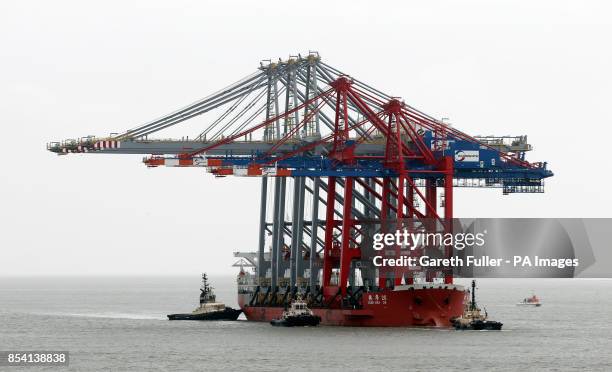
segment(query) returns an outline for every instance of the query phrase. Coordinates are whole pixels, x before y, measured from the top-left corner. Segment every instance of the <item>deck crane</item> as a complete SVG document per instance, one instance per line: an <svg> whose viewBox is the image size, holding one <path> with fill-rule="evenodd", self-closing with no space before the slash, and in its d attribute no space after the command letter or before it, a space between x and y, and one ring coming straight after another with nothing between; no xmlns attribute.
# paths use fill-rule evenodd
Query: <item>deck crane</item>
<svg viewBox="0 0 612 372"><path fill-rule="evenodd" d="M471 136L412 107L399 98L388 95L322 61L316 52L275 62L263 61L256 72L188 106L119 134L103 137L92 136L48 144L48 150L61 155L73 153L142 154L147 167L202 167L216 176L261 177L261 203L258 251L247 258L255 268L258 301L265 301L275 294L320 290L322 304L339 306L355 292L356 283L378 289L413 283L415 279L453 284L453 273L445 267L418 271L376 269L372 265L372 237L375 232L391 231L398 222L414 230L452 231L453 187L501 188L503 194L544 192L544 179L553 175L545 162L531 164L524 157L531 148L525 136ZM205 113L209 124L191 137L173 140L152 138L154 134ZM436 250L445 257L452 254L450 247L422 247ZM391 254L402 254L404 248L397 246ZM290 196L288 182L294 189Z"/></svg>

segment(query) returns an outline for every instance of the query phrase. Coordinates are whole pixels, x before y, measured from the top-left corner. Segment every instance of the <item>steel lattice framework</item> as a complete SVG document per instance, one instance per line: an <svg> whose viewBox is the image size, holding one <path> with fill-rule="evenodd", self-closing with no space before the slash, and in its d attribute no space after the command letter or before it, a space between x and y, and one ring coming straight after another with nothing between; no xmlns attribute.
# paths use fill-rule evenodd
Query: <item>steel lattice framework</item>
<svg viewBox="0 0 612 372"><path fill-rule="evenodd" d="M320 288L321 301L332 303L338 298L353 298L357 267L363 285L385 287L412 282L419 273L396 270L384 272L371 266L373 232L392 231L398 225L412 229L452 231L453 187L501 187L504 194L543 192L543 180L553 175L544 163L528 163L524 154L531 149L525 137L473 137L322 62L316 52L279 62L264 61L256 72L207 97L169 114L119 134L103 138L89 137L50 143L47 148L54 153L114 153L150 155L143 160L147 166L203 167L218 177L233 176L262 177L259 246L257 254L237 253L257 270L259 288L268 288L265 298L283 288L286 292ZM194 135L177 140L152 139L152 135L206 113L208 125ZM425 281L443 277L444 283L452 283L452 273L442 268L425 272ZM439 249L446 256L451 254L449 247L426 247ZM293 185L292 196L288 198L288 181ZM402 254L402 247L396 247L394 254ZM270 177L274 177L274 185L267 184ZM284 217L291 210L291 218Z"/></svg>

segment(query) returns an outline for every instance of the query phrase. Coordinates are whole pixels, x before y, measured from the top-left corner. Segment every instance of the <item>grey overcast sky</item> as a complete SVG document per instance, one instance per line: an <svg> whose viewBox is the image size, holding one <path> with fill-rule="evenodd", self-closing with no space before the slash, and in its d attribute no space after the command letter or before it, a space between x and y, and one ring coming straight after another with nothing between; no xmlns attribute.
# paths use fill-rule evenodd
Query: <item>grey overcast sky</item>
<svg viewBox="0 0 612 372"><path fill-rule="evenodd" d="M202 97L254 71L261 60L317 50L328 63L435 116L448 117L454 126L471 134L527 134L535 148L528 160L547 161L556 175L547 182L546 194L502 196L500 190L457 190L455 216L462 217L611 217L610 166L612 63L612 9L607 1L240 1L23 1L3 1L0 5L0 102L3 158L0 180L0 275L163 274L232 273L233 250L256 250L259 180L231 178L217 179L197 169L146 169L137 155L82 155L59 157L45 151L47 141L123 131ZM203 117L182 125L175 135L194 135L207 123Z"/></svg>

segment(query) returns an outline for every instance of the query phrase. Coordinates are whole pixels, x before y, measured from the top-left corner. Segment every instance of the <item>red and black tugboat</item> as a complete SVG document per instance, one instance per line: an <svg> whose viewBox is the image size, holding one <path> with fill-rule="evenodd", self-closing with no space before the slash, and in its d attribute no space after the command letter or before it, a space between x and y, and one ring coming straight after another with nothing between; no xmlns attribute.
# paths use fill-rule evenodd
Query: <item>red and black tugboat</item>
<svg viewBox="0 0 612 372"><path fill-rule="evenodd" d="M202 285L200 289L200 304L192 313L172 314L167 315L169 320L236 320L242 311L227 307L222 303L216 302L216 296L213 291L213 289L208 283L208 279L206 273L202 273Z"/></svg>

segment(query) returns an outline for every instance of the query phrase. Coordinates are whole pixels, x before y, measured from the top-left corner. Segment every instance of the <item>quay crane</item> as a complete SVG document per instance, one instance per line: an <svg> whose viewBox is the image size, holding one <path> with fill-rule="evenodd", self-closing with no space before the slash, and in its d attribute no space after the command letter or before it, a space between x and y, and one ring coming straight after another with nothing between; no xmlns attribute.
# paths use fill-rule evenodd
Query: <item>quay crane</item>
<svg viewBox="0 0 612 372"><path fill-rule="evenodd" d="M324 324L353 325L450 325L450 319L463 311L463 291L453 281L452 270L444 267L411 269L373 267L372 235L400 227L414 231L453 232L453 187L500 188L503 194L544 192L544 179L553 175L545 162L529 163L525 155L531 148L526 136L471 136L412 107L399 98L388 95L323 62L316 51L305 56L292 56L288 60L262 61L256 72L188 106L124 132L106 137L91 136L49 143L48 150L61 155L79 153L142 154L147 167L201 167L216 176L261 177L261 196L259 234L256 252L235 252L240 259L239 301L248 319L270 321L293 297L304 296ZM205 114L208 125L181 139L156 139L151 135ZM386 257L421 254L426 250L435 251L442 257L452 257L452 246L424 246L410 253L399 245L382 252ZM243 267L251 268L252 272L244 272Z"/></svg>

